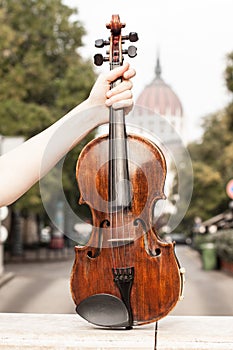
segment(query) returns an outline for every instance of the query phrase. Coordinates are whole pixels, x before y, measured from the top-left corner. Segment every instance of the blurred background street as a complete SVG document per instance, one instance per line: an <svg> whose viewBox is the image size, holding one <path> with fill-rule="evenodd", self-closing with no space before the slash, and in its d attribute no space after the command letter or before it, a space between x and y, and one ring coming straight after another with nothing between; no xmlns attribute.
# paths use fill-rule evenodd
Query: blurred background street
<svg viewBox="0 0 233 350"><path fill-rule="evenodd" d="M69 285L69 279L73 261L72 254L68 258L56 261L13 263L6 264L5 272L15 272L15 277L0 288L0 312L42 313L75 313L75 308L70 294ZM176 249L179 260L181 264L186 270L185 296L184 300L179 302L171 315L233 315L232 290L233 292L233 277L223 272L215 270L211 271L203 271L199 253L186 245L177 245Z"/></svg>
<svg viewBox="0 0 233 350"><path fill-rule="evenodd" d="M109 35L105 23L111 19L112 13L119 13L122 21L127 23L123 36L138 31L139 41L135 43L138 53L132 62L130 57L125 57L137 71L134 83L135 107L127 118L127 132L133 132L151 141L160 147L166 159L168 171L165 189L167 200L160 207L156 205L150 219L153 226L157 227L159 236L163 238L172 234L176 241L182 238L183 242L176 247L179 262L186 270L186 280L184 298L173 311L172 315L233 315L233 88L233 70L232 23L233 1L155 1L150 0L146 5L131 0L115 3L105 0L92 12L93 2L89 0L36 0L21 1L2 1L0 7L1 33L0 73L2 86L0 90L0 157L44 130L89 96L92 87L99 73L108 70L108 64L95 68L92 57L100 51L95 48L95 39L105 40ZM74 258L73 245L75 241L82 245L88 240L93 220L92 213L87 205L77 205L80 195L75 178L75 168L78 156L85 145L99 135L107 132L100 128L92 131L74 148L36 185L14 203L0 208L0 313L75 313L75 307L70 294L69 281ZM53 149L52 137L46 148L46 155ZM127 52L129 46L124 38L123 51ZM22 167L16 168L12 163L12 171L21 171ZM13 183L9 177L9 186Z"/></svg>

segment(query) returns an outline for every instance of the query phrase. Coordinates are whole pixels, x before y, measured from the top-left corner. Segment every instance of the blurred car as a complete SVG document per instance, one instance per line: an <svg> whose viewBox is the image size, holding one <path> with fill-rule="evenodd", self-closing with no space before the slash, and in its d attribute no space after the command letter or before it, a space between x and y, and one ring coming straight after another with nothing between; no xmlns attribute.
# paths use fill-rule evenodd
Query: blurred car
<svg viewBox="0 0 233 350"><path fill-rule="evenodd" d="M164 236L165 241L170 242L174 242L175 240L175 243L180 244L187 244L187 238L185 234L181 233L171 233Z"/></svg>
<svg viewBox="0 0 233 350"><path fill-rule="evenodd" d="M40 233L40 242L43 243L49 243L51 240L51 227L47 226L43 228L42 229Z"/></svg>

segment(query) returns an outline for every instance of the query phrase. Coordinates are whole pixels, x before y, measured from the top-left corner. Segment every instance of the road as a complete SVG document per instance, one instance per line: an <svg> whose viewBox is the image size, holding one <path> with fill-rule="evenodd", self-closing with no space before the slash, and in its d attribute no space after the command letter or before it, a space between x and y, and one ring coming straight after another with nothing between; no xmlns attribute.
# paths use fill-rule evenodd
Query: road
<svg viewBox="0 0 233 350"><path fill-rule="evenodd" d="M196 316L194 315L211 316L233 316L233 276L220 271L205 271L202 269L202 265L200 257L198 253L192 249L186 246L177 246L177 255L182 266L184 266L186 271L186 276L184 300L179 302L172 313L173 315Z"/></svg>
<svg viewBox="0 0 233 350"><path fill-rule="evenodd" d="M9 264L5 266L5 270L15 272L15 277L0 288L0 312L46 313L75 313L74 306L69 289L69 277L73 261L72 257L65 261L33 263L25 263ZM185 295L184 300L179 302L171 315L233 315L233 277L219 271L203 271L201 267L201 262L198 253L186 246L177 246L176 250L181 266L185 266L186 272Z"/></svg>

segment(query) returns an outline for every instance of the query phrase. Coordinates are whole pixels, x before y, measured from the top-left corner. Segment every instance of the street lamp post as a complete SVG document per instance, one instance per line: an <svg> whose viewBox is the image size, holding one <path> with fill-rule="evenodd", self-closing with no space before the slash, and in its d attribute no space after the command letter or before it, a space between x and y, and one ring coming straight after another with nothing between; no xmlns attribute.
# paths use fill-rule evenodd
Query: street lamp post
<svg viewBox="0 0 233 350"><path fill-rule="evenodd" d="M8 232L5 226L3 226L1 222L7 217L8 213L8 208L6 207L1 207L0 210L0 276L3 274L4 270L4 243L6 240L8 236Z"/></svg>
<svg viewBox="0 0 233 350"><path fill-rule="evenodd" d="M232 199L229 203L229 206L228 204L230 211L231 209L231 225L233 228L233 201Z"/></svg>
<svg viewBox="0 0 233 350"><path fill-rule="evenodd" d="M8 236L8 232L6 228L2 225L2 221L7 217L8 213L8 208L6 207L1 207L0 210L0 276L3 275L4 269L4 243L6 240ZM1 156L2 152L3 136L1 135L0 135L0 154Z"/></svg>
<svg viewBox="0 0 233 350"><path fill-rule="evenodd" d="M3 274L4 270L4 243L8 237L8 233L7 229L3 226L1 222L7 217L8 213L8 209L7 207L3 207L1 208L0 209L0 276ZM22 143L24 142L24 137L19 136L13 137L9 137L1 135L0 136L0 156L5 153L16 147Z"/></svg>

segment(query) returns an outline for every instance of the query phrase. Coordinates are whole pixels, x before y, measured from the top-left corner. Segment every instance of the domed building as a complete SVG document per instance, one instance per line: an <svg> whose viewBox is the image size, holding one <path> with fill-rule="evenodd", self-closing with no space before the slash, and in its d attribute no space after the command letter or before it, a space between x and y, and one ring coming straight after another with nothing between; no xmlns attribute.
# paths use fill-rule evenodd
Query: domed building
<svg viewBox="0 0 233 350"><path fill-rule="evenodd" d="M167 173L165 187L165 193L167 197L167 201L160 201L156 204L156 208L154 212L154 218L158 218L158 212L163 213L171 214L176 212L176 208L173 203L177 201L181 194L172 192L176 191L173 185L179 164L181 164L183 159L183 140L184 136L183 123L183 109L182 104L179 98L172 88L163 79L159 56L157 59L155 70L155 75L153 79L142 91L136 100L135 107L130 117L127 117L127 121L131 125L132 131L137 132L149 139L161 148L166 160L168 170ZM166 227L167 232L174 228L169 225L164 224L164 231ZM156 221L158 219L152 219Z"/></svg>
<svg viewBox="0 0 233 350"><path fill-rule="evenodd" d="M180 99L173 90L162 78L161 74L162 72L159 57L157 60L155 71L155 76L151 83L146 86L138 97L135 104L135 109L133 115L134 122L137 126L161 139L165 143L175 142L176 139L183 136L183 108Z"/></svg>

